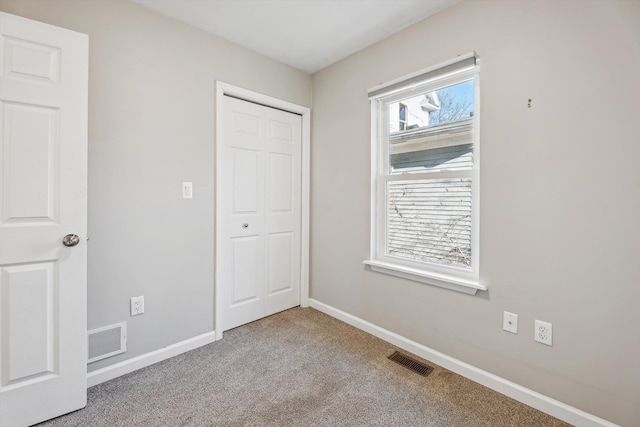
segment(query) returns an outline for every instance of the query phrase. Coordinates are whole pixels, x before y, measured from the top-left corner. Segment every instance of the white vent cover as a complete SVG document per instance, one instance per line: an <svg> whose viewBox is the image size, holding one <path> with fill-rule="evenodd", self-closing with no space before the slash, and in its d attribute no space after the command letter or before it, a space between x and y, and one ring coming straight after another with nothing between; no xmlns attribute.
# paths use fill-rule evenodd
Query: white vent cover
<svg viewBox="0 0 640 427"><path fill-rule="evenodd" d="M88 332L88 363L90 363L125 352L126 350L126 322L108 326L92 330Z"/></svg>

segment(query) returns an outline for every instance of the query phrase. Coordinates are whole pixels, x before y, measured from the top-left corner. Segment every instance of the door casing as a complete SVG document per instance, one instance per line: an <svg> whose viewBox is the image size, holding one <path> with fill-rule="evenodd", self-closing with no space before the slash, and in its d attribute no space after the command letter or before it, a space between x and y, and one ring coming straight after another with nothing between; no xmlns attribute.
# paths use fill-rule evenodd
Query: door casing
<svg viewBox="0 0 640 427"><path fill-rule="evenodd" d="M215 248L215 261L214 265L215 271L215 321L214 328L217 341L223 337L222 322L222 282L219 266L222 261L220 255L222 251L222 242L217 231L224 225L222 220L223 216L219 209L218 197L220 193L221 177L221 169L218 163L221 156L222 144L218 143L223 137L223 98L226 94L246 101L302 115L302 152L301 239L300 294L300 305L308 308L309 292L309 234L310 228L309 224L310 200L309 196L310 184L310 123L311 109L305 107L255 92L223 82L217 80L216 85L216 191Z"/></svg>

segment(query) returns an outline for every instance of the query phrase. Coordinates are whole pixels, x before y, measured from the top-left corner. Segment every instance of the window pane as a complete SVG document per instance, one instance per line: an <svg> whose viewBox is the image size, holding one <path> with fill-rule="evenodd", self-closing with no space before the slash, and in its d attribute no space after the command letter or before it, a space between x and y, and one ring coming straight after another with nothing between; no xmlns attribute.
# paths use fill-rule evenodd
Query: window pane
<svg viewBox="0 0 640 427"><path fill-rule="evenodd" d="M406 121L406 105L405 105L401 103L399 105L399 118L402 122Z"/></svg>
<svg viewBox="0 0 640 427"><path fill-rule="evenodd" d="M469 169L473 167L472 144L474 96L473 81L470 80L388 104L389 114L389 163L391 173L401 173L417 171L449 170Z"/></svg>
<svg viewBox="0 0 640 427"><path fill-rule="evenodd" d="M402 181L389 181L387 188L388 211L387 218L387 255L426 262L471 269L471 206L472 198L470 177L450 179Z"/></svg>
<svg viewBox="0 0 640 427"><path fill-rule="evenodd" d="M406 130L406 113L407 109L405 105L401 103L398 105L399 115L398 129L401 130Z"/></svg>
<svg viewBox="0 0 640 427"><path fill-rule="evenodd" d="M429 126L433 126L465 119L473 117L474 97L474 92L473 81L467 81L447 87L435 91L435 96L432 91L430 94L434 100L438 108L433 111L429 116Z"/></svg>
<svg viewBox="0 0 640 427"><path fill-rule="evenodd" d="M392 173L417 171L440 170L458 170L471 169L473 165L473 144L464 144L461 145L414 151L391 153L390 160Z"/></svg>

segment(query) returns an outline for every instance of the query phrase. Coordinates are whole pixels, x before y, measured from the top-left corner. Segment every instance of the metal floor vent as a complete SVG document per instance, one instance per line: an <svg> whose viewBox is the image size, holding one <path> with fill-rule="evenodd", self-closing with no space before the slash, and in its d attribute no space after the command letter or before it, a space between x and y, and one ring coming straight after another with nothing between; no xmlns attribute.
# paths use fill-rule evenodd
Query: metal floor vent
<svg viewBox="0 0 640 427"><path fill-rule="evenodd" d="M397 351L387 358L425 377L430 374L433 370L433 368L420 362Z"/></svg>

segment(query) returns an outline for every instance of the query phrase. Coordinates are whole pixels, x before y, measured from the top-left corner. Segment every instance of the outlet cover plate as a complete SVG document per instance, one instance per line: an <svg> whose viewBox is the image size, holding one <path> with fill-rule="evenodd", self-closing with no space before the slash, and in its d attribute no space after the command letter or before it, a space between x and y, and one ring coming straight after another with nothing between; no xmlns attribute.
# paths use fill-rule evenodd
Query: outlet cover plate
<svg viewBox="0 0 640 427"><path fill-rule="evenodd" d="M550 346L552 346L552 324L548 322L537 320L535 320L534 340L543 344Z"/></svg>
<svg viewBox="0 0 640 427"><path fill-rule="evenodd" d="M510 312L504 311L503 318L503 330L516 334L517 334L518 322L518 315Z"/></svg>
<svg viewBox="0 0 640 427"><path fill-rule="evenodd" d="M144 314L144 296L139 296L137 297L132 297L130 301L130 315L133 316Z"/></svg>

